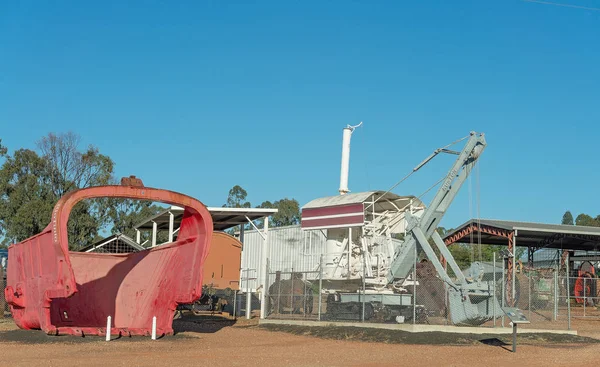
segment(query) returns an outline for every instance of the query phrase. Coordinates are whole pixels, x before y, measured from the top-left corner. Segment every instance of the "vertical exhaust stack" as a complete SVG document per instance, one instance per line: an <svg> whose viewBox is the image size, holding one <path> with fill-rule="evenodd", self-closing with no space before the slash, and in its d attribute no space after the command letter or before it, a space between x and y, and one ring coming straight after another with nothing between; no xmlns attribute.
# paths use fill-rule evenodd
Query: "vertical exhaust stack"
<svg viewBox="0 0 600 367"><path fill-rule="evenodd" d="M341 162L340 185L339 190L340 195L343 195L349 192L348 185L349 166L350 150L350 142L352 133L354 129L361 126L362 122L355 126L346 125L348 126L343 129L342 158Z"/></svg>

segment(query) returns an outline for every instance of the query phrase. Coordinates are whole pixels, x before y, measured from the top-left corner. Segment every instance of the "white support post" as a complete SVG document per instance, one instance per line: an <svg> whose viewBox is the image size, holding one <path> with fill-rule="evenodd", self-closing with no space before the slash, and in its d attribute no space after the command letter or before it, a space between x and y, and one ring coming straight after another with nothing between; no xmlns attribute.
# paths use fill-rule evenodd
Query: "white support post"
<svg viewBox="0 0 600 367"><path fill-rule="evenodd" d="M152 340L156 340L157 336L156 329L156 320L157 322L156 316L154 316L152 322L152 334L151 338Z"/></svg>
<svg viewBox="0 0 600 367"><path fill-rule="evenodd" d="M493 302L493 327L496 327L496 302L497 304L496 297L496 293L497 295L496 288L496 252L493 252L493 291L494 297L492 298Z"/></svg>
<svg viewBox="0 0 600 367"><path fill-rule="evenodd" d="M152 239L152 247L154 247L156 246L157 238L157 223L153 221Z"/></svg>
<svg viewBox="0 0 600 367"><path fill-rule="evenodd" d="M173 242L174 232L174 214L171 212L169 212L169 242Z"/></svg>
<svg viewBox="0 0 600 367"><path fill-rule="evenodd" d="M250 278L250 269L246 269L246 311L245 316L246 314L246 319L251 319L251 295L249 282Z"/></svg>
<svg viewBox="0 0 600 367"><path fill-rule="evenodd" d="M107 319L106 336L106 341L110 341L111 339L111 316L108 316Z"/></svg>
<svg viewBox="0 0 600 367"><path fill-rule="evenodd" d="M348 272L347 275L348 279L350 278L351 268L350 259L351 261L352 245L352 227L349 227L348 229L349 233L349 237L347 255L347 268Z"/></svg>
<svg viewBox="0 0 600 367"><path fill-rule="evenodd" d="M261 276L263 285L260 300L260 318L263 319L265 318L265 314L266 290L269 284L266 284L267 276L267 270L268 248L268 240L269 218L265 216L264 223L264 234L262 248L261 253Z"/></svg>
<svg viewBox="0 0 600 367"><path fill-rule="evenodd" d="M512 267L512 294L511 298L513 303L512 307L516 307L517 305L516 300L515 302L516 292L516 268L517 260L516 256L517 250L517 238L518 230L515 230L514 233L513 242Z"/></svg>
<svg viewBox="0 0 600 367"><path fill-rule="evenodd" d="M139 229L136 229L136 241L139 245L141 242L141 233Z"/></svg>

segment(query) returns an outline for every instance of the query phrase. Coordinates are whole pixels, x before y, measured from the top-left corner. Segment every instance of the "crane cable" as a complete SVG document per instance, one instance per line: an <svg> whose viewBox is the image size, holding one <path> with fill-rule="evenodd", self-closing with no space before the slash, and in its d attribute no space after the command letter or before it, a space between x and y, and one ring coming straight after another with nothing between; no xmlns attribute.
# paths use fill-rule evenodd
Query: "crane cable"
<svg viewBox="0 0 600 367"><path fill-rule="evenodd" d="M428 162L426 158L425 163L422 163L417 166L409 173L388 189L385 193L380 196L366 207L365 210L367 209L372 205L373 205L403 182L407 179L412 175L426 163ZM435 151L434 154L436 154L451 146L456 144L470 137L470 135L461 138ZM439 182L432 186L435 187ZM427 193L431 188L426 191ZM431 155L429 159L432 159Z"/></svg>

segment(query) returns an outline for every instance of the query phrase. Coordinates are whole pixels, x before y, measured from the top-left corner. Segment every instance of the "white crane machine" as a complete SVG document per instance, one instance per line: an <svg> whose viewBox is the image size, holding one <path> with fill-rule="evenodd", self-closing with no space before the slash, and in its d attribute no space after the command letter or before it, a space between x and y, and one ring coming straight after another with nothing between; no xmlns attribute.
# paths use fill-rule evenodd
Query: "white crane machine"
<svg viewBox="0 0 600 367"><path fill-rule="evenodd" d="M351 193L348 187L350 144L351 135L359 125L344 127L339 195L316 199L302 207L302 230L320 230L327 238L326 253L322 262L322 272L323 292L327 293L327 315L334 319L352 319L377 317L387 319L410 318L413 313L415 298L410 285L417 280L413 276L417 253L422 251L432 266L447 295L445 299L445 312L449 312L452 323L456 325L480 325L492 319L500 308L491 284L482 280L483 272L480 263L473 263L466 276L459 267L436 230L441 220L485 148L487 143L483 134L472 132L466 137L435 151L413 169L411 173L388 191L375 191ZM426 207L416 196L400 196L390 192L394 187L425 165L440 153L454 154L458 157L442 181L441 185L430 204ZM455 277L450 277L435 251L433 245L452 270ZM448 149L451 145L467 140L461 152Z"/></svg>

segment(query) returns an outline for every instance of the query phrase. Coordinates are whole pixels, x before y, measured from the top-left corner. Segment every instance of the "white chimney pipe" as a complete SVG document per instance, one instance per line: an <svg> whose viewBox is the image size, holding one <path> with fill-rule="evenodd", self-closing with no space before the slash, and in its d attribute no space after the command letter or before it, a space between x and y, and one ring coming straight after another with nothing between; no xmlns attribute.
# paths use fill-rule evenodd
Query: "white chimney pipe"
<svg viewBox="0 0 600 367"><path fill-rule="evenodd" d="M356 127L362 126L362 121L359 125L353 126L348 125L347 127L343 129L342 159L341 162L340 184L339 191L340 195L343 195L349 192L348 185L349 168L350 148L350 142L352 133Z"/></svg>

